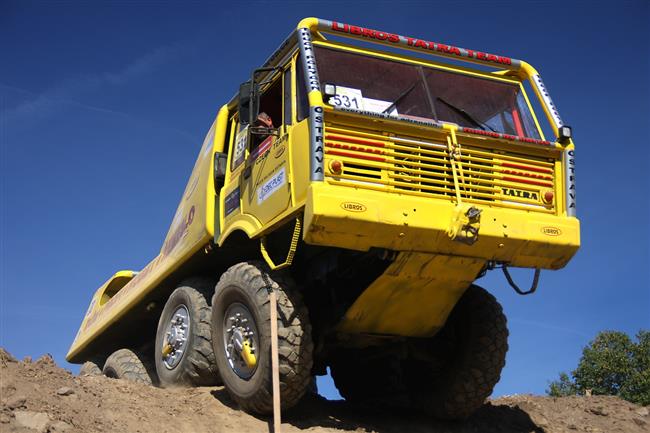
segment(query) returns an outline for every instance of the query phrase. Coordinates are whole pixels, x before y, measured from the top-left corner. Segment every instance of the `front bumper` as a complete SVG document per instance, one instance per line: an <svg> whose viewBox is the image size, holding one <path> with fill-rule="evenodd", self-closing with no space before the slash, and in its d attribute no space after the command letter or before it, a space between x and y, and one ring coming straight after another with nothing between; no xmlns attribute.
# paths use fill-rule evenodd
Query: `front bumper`
<svg viewBox="0 0 650 433"><path fill-rule="evenodd" d="M455 205L450 201L369 190L320 182L312 182L309 188L305 211L305 222L304 239L306 243L364 251L374 247L397 251L408 251L477 258L508 263L512 266L548 269L558 269L564 267L577 251L580 244L579 220L574 217L567 217L516 209L498 208L487 205L474 205L482 211L478 240L471 246L452 240L447 233L454 218Z"/></svg>

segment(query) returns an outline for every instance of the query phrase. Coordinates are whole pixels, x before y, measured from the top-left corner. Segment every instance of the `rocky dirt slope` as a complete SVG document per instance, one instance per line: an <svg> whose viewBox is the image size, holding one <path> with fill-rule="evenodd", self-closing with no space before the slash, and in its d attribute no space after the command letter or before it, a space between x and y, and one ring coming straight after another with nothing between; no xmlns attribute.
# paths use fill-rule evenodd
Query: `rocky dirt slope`
<svg viewBox="0 0 650 433"><path fill-rule="evenodd" d="M0 432L53 432L132 432L149 433L222 432L271 432L269 420L248 415L238 410L222 388L162 389L101 377L77 377L55 365L50 356L44 356L34 362L27 360L17 361L0 348ZM650 416L647 409L612 397L575 397L559 399L519 395L489 401L471 419L461 423L440 422L419 414L403 412L379 413L352 407L343 402L330 402L317 397L307 398L283 418L282 431L286 433L306 431L312 432L443 433L603 432L650 433Z"/></svg>

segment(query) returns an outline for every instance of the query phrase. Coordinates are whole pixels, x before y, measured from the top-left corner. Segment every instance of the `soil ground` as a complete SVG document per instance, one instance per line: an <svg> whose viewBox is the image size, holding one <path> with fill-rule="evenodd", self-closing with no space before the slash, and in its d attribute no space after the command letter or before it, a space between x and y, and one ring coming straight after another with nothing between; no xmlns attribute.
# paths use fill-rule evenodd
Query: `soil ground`
<svg viewBox="0 0 650 433"><path fill-rule="evenodd" d="M0 433L65 432L132 432L147 433L222 432L263 433L272 431L270 419L248 415L237 408L222 387L209 387L186 389L163 389L97 376L77 377L59 367L46 355L33 362L29 360L17 361L8 353L0 348ZM441 422L416 413L406 413L402 410L392 413L364 410L340 401L328 401L317 396L310 396L283 416L282 433L292 433L305 431L317 433L333 432L422 433L557 433L572 432L608 433L613 432L650 433L650 416L647 409L616 398L603 396L554 398L525 395L516 395L488 401L474 416L463 422Z"/></svg>

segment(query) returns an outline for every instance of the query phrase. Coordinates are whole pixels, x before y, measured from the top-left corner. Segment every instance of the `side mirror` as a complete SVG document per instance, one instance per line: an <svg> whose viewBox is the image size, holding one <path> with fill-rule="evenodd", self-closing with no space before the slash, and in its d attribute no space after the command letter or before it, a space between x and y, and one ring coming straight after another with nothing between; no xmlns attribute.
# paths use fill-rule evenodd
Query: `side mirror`
<svg viewBox="0 0 650 433"><path fill-rule="evenodd" d="M225 182L225 177L227 169L227 154L218 152L214 156L214 175L215 191L219 191L223 186Z"/></svg>
<svg viewBox="0 0 650 433"><path fill-rule="evenodd" d="M247 81L240 85L239 94L239 107L238 107L240 122L241 124L248 123L250 118L250 105L251 82Z"/></svg>
<svg viewBox="0 0 650 433"><path fill-rule="evenodd" d="M245 124L252 124L259 113L259 87L258 83L248 81L241 84L239 92L239 115L240 123Z"/></svg>

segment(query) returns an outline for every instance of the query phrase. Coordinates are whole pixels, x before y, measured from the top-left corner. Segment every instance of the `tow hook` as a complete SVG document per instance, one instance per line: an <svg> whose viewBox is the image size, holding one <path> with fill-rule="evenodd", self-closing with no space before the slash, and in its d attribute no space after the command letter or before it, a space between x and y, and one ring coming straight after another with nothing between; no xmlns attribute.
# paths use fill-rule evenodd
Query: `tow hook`
<svg viewBox="0 0 650 433"><path fill-rule="evenodd" d="M503 263L502 270L506 279L511 287L520 295L526 295L534 293L536 290L538 285L540 274L540 269L536 267L534 274L532 283L530 289L526 290L520 289L518 285L514 281L509 273L507 265Z"/></svg>
<svg viewBox="0 0 650 433"><path fill-rule="evenodd" d="M454 212L454 216L451 224L447 232L449 236L452 240L470 245L473 245L478 239L480 224L480 220L481 210L473 206L467 208L462 205L457 205Z"/></svg>

